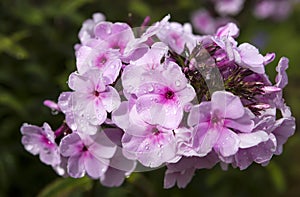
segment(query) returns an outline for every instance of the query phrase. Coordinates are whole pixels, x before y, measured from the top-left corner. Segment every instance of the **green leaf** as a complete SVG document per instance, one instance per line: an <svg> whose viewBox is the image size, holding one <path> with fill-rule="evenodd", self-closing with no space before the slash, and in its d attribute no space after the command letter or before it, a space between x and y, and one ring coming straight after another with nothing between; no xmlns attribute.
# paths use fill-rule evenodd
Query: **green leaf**
<svg viewBox="0 0 300 197"><path fill-rule="evenodd" d="M12 36L8 37L0 34L0 44L1 42L0 49L0 53L3 52L7 53L13 56L18 59L24 59L28 57L28 53L21 45L17 43L18 41L23 39L29 35L27 31L21 31L13 34Z"/></svg>
<svg viewBox="0 0 300 197"><path fill-rule="evenodd" d="M22 105L20 101L15 97L11 94L10 93L0 89L1 90L0 97L0 105L3 105L8 107L14 110L19 114L23 116L24 116L24 111L22 110L24 110Z"/></svg>
<svg viewBox="0 0 300 197"><path fill-rule="evenodd" d="M270 177L270 178L278 192L280 193L284 193L286 190L286 181L282 170L275 162L271 162L267 167Z"/></svg>
<svg viewBox="0 0 300 197"><path fill-rule="evenodd" d="M137 15L141 17L150 16L152 12L148 4L145 4L147 3L139 0L132 0L134 1L130 1L129 6L129 10Z"/></svg>
<svg viewBox="0 0 300 197"><path fill-rule="evenodd" d="M53 182L47 186L38 194L38 197L62 197L73 196L75 192L82 192L90 190L92 187L92 181L91 179L87 177L85 177L78 179L68 178L64 178L58 179Z"/></svg>

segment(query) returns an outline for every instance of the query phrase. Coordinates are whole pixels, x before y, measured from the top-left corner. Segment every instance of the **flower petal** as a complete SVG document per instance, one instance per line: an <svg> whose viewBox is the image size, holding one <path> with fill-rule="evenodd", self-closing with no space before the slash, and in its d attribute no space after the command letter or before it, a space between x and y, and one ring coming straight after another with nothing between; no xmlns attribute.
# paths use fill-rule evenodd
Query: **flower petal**
<svg viewBox="0 0 300 197"><path fill-rule="evenodd" d="M238 135L229 129L223 128L220 135L218 139L218 141L215 147L216 151L217 149L223 157L227 157L235 154L238 150L240 142Z"/></svg>

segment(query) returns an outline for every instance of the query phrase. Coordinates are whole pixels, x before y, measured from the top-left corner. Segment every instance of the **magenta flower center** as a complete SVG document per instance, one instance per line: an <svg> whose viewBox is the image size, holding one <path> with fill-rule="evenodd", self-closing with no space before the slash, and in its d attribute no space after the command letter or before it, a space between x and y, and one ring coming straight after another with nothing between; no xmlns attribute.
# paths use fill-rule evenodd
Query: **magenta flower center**
<svg viewBox="0 0 300 197"><path fill-rule="evenodd" d="M165 98L168 99L172 99L174 96L174 92L170 90L168 90L165 94Z"/></svg>
<svg viewBox="0 0 300 197"><path fill-rule="evenodd" d="M99 97L100 93L98 91L94 91L93 94L97 97Z"/></svg>
<svg viewBox="0 0 300 197"><path fill-rule="evenodd" d="M153 128L152 131L152 132L154 135L158 135L160 132L157 128Z"/></svg>
<svg viewBox="0 0 300 197"><path fill-rule="evenodd" d="M100 56L97 61L98 64L96 65L99 67L103 66L107 61L107 58L103 55L104 56Z"/></svg>
<svg viewBox="0 0 300 197"><path fill-rule="evenodd" d="M84 145L82 148L82 152L84 152L88 151L87 147Z"/></svg>

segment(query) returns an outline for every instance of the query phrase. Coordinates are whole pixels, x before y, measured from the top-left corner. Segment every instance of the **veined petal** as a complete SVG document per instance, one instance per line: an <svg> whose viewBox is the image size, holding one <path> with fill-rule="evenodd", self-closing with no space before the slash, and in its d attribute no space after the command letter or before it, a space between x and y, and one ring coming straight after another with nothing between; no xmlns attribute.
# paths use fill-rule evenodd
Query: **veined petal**
<svg viewBox="0 0 300 197"><path fill-rule="evenodd" d="M220 135L220 133L219 129L212 127L207 123L201 123L195 127L195 135L193 145L197 151L199 157L200 156L201 157L207 155L212 149L216 144Z"/></svg>
<svg viewBox="0 0 300 197"><path fill-rule="evenodd" d="M217 91L213 93L211 101L212 105L212 111L214 111L218 113L221 117L226 118L236 119L242 117L244 114L244 108L239 98L239 97L236 96L229 92L223 91Z"/></svg>
<svg viewBox="0 0 300 197"><path fill-rule="evenodd" d="M83 146L84 146L82 141L81 140L80 136L76 133L73 133L68 135L61 140L60 147L60 152L64 157L68 157L81 154L81 150Z"/></svg>
<svg viewBox="0 0 300 197"><path fill-rule="evenodd" d="M90 154L88 154L84 156L84 163L85 169L88 175L95 179L100 178L106 171L108 167L109 160L100 158L97 158Z"/></svg>
<svg viewBox="0 0 300 197"><path fill-rule="evenodd" d="M257 145L262 142L269 140L269 134L264 131L260 130L252 133L242 133L238 134L240 141L240 148L249 148Z"/></svg>
<svg viewBox="0 0 300 197"><path fill-rule="evenodd" d="M109 86L107 86L107 88L105 92L101 92L100 97L101 97L101 101L106 111L110 112L118 108L121 102L120 96L119 95L117 91L113 87Z"/></svg>
<svg viewBox="0 0 300 197"><path fill-rule="evenodd" d="M77 155L75 156L71 156L68 160L67 168L68 172L69 175L74 178L80 178L84 176L85 174L84 157L83 159L82 155Z"/></svg>
<svg viewBox="0 0 300 197"><path fill-rule="evenodd" d="M183 107L179 105L176 105L176 103L171 101L170 103L161 103L161 95L152 94L148 94L142 96L138 98L136 103L137 109L137 111L142 119L146 122L153 125L158 124L167 128L173 129L177 128L181 121L183 116Z"/></svg>
<svg viewBox="0 0 300 197"><path fill-rule="evenodd" d="M223 157L227 157L235 154L238 150L240 143L240 141L238 135L229 129L225 128L223 128L216 144L215 149L217 149Z"/></svg>

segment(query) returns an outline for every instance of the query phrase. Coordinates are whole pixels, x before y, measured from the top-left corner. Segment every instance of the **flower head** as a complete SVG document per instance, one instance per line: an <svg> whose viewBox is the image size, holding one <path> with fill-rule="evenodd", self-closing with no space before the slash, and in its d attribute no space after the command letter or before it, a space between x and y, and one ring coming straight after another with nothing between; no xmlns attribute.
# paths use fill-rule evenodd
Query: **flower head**
<svg viewBox="0 0 300 197"><path fill-rule="evenodd" d="M44 163L48 165L55 166L59 164L60 162L60 155L58 149L58 147L55 141L55 137L54 133L51 128L47 123L44 123L42 127L34 126L36 125L23 124L21 128L21 132L23 136L22 139L22 143L27 151L34 155L35 155L39 154L40 160Z"/></svg>

